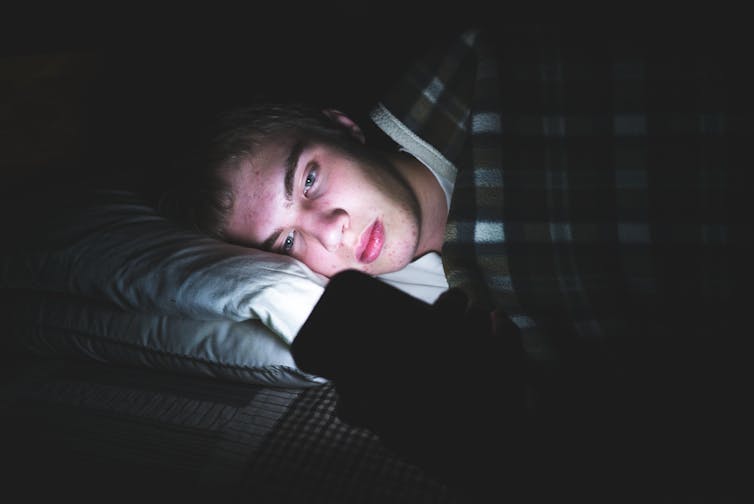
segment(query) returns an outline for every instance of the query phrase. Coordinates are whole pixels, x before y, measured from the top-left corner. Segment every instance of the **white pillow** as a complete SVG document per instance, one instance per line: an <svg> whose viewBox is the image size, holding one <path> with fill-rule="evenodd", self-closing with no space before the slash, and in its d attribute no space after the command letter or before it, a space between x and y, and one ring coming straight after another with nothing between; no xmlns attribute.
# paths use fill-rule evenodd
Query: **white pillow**
<svg viewBox="0 0 754 504"><path fill-rule="evenodd" d="M93 358L99 361L139 365L259 383L297 386L319 382L297 370L288 348L323 292L328 280L295 259L254 249L236 246L183 230L159 214L136 195L126 191L94 190L49 218L44 225L32 228L35 243L13 242L17 250L4 248L0 257L0 287L17 308L11 310L16 344L35 353ZM447 287L439 256L428 255L404 271L382 276L383 280L430 303Z"/></svg>
<svg viewBox="0 0 754 504"><path fill-rule="evenodd" d="M44 244L17 254L3 252L0 287L75 294L105 300L124 310L201 320L228 319L236 321L258 319L287 342L292 341L321 295L328 280L295 259L263 251L232 245L181 229L158 213L134 194L126 191L96 190L75 209L67 210L56 217L47 229L38 229L38 233L47 234Z"/></svg>
<svg viewBox="0 0 754 504"><path fill-rule="evenodd" d="M4 332L15 348L47 356L69 356L95 360L101 362L151 368L270 386L303 387L320 385L325 380L300 371L295 364L289 350L289 344L273 333L258 320L239 321L219 320L207 321L123 311L95 301L70 295L27 291L6 291L10 296L2 303Z"/></svg>

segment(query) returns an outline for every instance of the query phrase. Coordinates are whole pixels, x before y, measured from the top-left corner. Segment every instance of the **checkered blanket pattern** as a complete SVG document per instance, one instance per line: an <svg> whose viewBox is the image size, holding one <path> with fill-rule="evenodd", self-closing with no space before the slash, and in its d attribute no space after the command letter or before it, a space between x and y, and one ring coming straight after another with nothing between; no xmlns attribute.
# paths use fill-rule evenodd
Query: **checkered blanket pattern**
<svg viewBox="0 0 754 504"><path fill-rule="evenodd" d="M459 171L443 248L443 260L450 285L464 288L479 304L503 308L521 329L531 371L532 401L539 401L549 386L562 393L564 378L575 380L572 390L637 377L649 366L657 373L669 362L683 362L706 353L701 333L708 330L719 338L731 330L729 323L749 240L738 205L749 199L738 182L744 121L733 95L740 61L723 46L686 45L690 40L646 34L638 27L630 33L575 33L560 26L507 27L496 34L472 29L418 59L380 101L393 115L452 162Z"/></svg>

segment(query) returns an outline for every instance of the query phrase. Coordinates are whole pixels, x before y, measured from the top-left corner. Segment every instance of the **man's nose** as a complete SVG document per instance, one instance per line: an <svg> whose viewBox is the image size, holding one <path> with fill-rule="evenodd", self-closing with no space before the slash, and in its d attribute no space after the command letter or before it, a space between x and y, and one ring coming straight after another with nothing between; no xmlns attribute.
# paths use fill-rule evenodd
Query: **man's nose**
<svg viewBox="0 0 754 504"><path fill-rule="evenodd" d="M307 227L312 236L316 239L329 251L334 251L342 244L344 232L349 226L349 217L347 212L342 209L335 209L326 211L314 211L309 216L309 221Z"/></svg>

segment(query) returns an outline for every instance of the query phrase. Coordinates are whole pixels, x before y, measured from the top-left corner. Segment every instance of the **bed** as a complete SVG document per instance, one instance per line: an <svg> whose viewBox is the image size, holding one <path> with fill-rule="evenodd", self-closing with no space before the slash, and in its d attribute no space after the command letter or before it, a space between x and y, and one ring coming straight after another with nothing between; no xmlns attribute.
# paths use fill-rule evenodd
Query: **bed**
<svg viewBox="0 0 754 504"><path fill-rule="evenodd" d="M25 364L22 381L18 377L4 387L2 408L4 459L12 466L4 474L6 492L29 497L65 497L88 498L115 493L118 498L151 496L171 499L242 498L257 502L464 502L458 493L384 447L369 430L348 427L334 415L335 397L331 386L300 388L270 387L204 379L129 367L55 360L38 360Z"/></svg>

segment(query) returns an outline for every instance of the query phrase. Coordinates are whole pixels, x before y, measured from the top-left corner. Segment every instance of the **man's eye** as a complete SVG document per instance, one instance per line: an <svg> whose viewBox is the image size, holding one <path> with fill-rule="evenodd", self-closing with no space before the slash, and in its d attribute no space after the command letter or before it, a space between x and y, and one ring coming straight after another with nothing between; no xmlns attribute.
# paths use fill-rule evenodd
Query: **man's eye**
<svg viewBox="0 0 754 504"><path fill-rule="evenodd" d="M294 243L294 234L296 234L292 231L289 235L287 235L283 243L282 248L283 253L287 253L286 254L290 253L293 247Z"/></svg>
<svg viewBox="0 0 754 504"><path fill-rule="evenodd" d="M309 189L313 186L316 181L317 177L316 169L312 169L307 175L305 180L304 183L304 192L303 190L305 197L308 193Z"/></svg>

